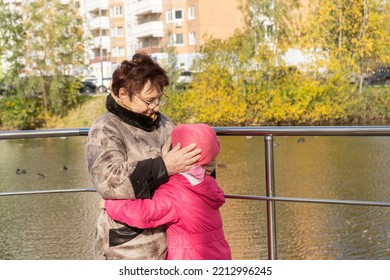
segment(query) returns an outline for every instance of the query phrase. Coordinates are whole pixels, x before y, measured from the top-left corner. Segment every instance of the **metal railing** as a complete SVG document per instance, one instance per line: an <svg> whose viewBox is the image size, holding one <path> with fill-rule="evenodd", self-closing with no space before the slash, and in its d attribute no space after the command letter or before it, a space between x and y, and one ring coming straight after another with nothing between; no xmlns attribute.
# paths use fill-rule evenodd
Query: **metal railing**
<svg viewBox="0 0 390 280"><path fill-rule="evenodd" d="M390 136L390 126L343 126L333 127L327 126L321 127L304 126L300 127L213 127L218 136L264 136L265 161L266 196L226 194L225 198L265 201L267 213L267 231L268 259L273 260L277 259L276 221L275 208L275 202L279 201L288 202L331 204L385 207L390 207L390 202L376 201L344 200L340 200L309 198L278 197L274 195L275 191L274 147L274 136ZM42 138L46 138L76 136L88 136L89 128L78 128L76 129L60 129L38 130L10 131L0 131L0 140L11 139ZM26 195L77 192L95 192L95 189L87 188L83 189L49 190L0 193L0 196Z"/></svg>

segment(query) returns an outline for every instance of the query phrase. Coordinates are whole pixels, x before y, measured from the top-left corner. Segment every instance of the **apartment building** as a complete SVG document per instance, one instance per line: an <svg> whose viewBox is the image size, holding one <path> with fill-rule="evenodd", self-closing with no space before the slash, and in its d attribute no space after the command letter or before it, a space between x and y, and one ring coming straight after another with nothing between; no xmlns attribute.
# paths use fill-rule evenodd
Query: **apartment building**
<svg viewBox="0 0 390 280"><path fill-rule="evenodd" d="M105 84L110 77L117 64L123 60L129 58L136 52L145 52L149 54L161 64L167 56L166 51L168 46L173 46L177 55L177 67L184 70L189 70L195 57L197 57L199 48L204 42L206 36L224 39L233 34L234 30L244 25L242 15L238 8L240 0L63 0L64 3L74 2L84 20L85 39L84 43L86 51L85 64L88 65L84 72L84 76L96 76L98 85ZM14 6L23 5L24 1L16 0L5 0Z"/></svg>
<svg viewBox="0 0 390 280"><path fill-rule="evenodd" d="M116 65L124 59L131 57L135 52L144 52L149 54L160 63L164 63L167 57L166 48L173 45L177 54L177 67L183 70L189 70L198 54L199 47L204 43L206 37L225 39L233 34L234 30L243 26L243 17L238 7L241 0L114 0L82 0L79 6L84 16L85 22L87 58L86 62L89 66L85 74L95 76L102 85L102 80L109 78Z"/></svg>
<svg viewBox="0 0 390 280"><path fill-rule="evenodd" d="M165 61L167 56L166 51L167 46L173 46L177 55L177 67L184 70L189 70L198 54L199 47L205 42L205 36L224 39L232 35L235 29L243 26L243 17L238 8L240 0L105 0L84 0L80 7L85 15L86 43L87 54L88 74L96 76L100 84L101 79L110 77L117 64L137 52L144 52L149 54L160 63Z"/></svg>
<svg viewBox="0 0 390 280"><path fill-rule="evenodd" d="M239 0L165 0L163 3L163 10L164 32L165 36L163 42L174 46L178 54L177 58L178 62L178 67L184 70L189 70L192 65L193 59L198 56L199 47L205 43L205 39L210 37L224 39L232 35L236 29L242 27L244 23L242 13L238 10Z"/></svg>
<svg viewBox="0 0 390 280"><path fill-rule="evenodd" d="M127 50L129 56L137 52L144 52L149 54L157 60L161 60L164 55L164 48L162 44L162 40L164 37L164 22L162 17L163 11L163 0L145 0L141 1L135 0L125 0L126 6L126 19L125 17L127 33Z"/></svg>
<svg viewBox="0 0 390 280"><path fill-rule="evenodd" d="M124 19L124 0L85 0L79 5L84 16L85 42L85 47L87 51L86 56L86 64L89 65L84 74L86 76L96 76L98 85L106 84L113 71L114 66L126 58L126 45Z"/></svg>
<svg viewBox="0 0 390 280"><path fill-rule="evenodd" d="M193 60L197 57L199 48L205 41L206 36L217 38L224 39L232 35L234 30L243 26L243 16L238 9L240 0L140 0L125 0L127 12L125 19L127 31L127 50L129 56L138 51L142 51L148 53L158 61L166 59L166 47L173 46L177 55L178 68L185 70L190 70Z"/></svg>

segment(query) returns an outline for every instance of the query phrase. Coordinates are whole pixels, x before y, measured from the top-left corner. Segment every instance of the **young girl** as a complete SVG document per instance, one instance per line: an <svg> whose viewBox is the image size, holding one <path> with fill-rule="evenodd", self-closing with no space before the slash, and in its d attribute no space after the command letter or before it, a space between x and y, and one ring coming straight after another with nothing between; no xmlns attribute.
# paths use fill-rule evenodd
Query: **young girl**
<svg viewBox="0 0 390 280"><path fill-rule="evenodd" d="M174 128L171 135L172 145L174 146L180 142L183 148L192 143L196 143L201 150L201 157L196 166L192 167L189 171L171 176L168 182L160 186L155 192L152 199L118 200L106 200L105 205L107 214L114 220L139 228L152 228L161 225L165 225L167 234L167 259L196 260L231 259L231 253L230 248L224 236L222 225L222 220L219 209L225 201L224 194L214 178L206 174L203 166L214 160L219 152L220 146L219 141L213 129L205 124L194 124L190 125L181 125Z"/></svg>

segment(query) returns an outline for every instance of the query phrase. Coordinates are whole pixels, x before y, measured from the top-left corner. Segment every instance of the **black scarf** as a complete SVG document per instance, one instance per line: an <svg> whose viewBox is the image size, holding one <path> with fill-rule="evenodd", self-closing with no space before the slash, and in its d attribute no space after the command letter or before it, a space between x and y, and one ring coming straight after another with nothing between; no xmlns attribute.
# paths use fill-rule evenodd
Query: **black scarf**
<svg viewBox="0 0 390 280"><path fill-rule="evenodd" d="M162 115L158 112L155 113L157 117L154 120L147 116L127 110L116 103L113 97L109 94L106 101L106 106L107 110L117 116L123 121L128 124L141 129L145 131L150 132L158 128L159 123Z"/></svg>

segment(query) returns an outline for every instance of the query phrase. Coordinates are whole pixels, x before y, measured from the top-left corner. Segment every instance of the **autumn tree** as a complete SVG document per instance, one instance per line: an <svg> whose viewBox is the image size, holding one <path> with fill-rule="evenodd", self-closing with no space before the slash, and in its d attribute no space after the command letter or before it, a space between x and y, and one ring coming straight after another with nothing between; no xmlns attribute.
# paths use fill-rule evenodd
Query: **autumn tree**
<svg viewBox="0 0 390 280"><path fill-rule="evenodd" d="M70 77L76 72L80 70L83 65L84 59L84 53L82 20L77 14L77 10L73 3L64 4L61 0L37 0L28 2L22 6L24 15L23 22L26 33L26 38L24 48L24 59L26 75L28 78L28 82L25 88L25 94L37 94L42 97L45 115L54 114L64 114L76 103L77 89L79 81Z"/></svg>
<svg viewBox="0 0 390 280"><path fill-rule="evenodd" d="M300 23L300 46L306 48L321 49L326 51L329 58L327 68L336 75L344 75L347 80L351 80L357 75L360 79L360 92L364 75L370 69L374 68L379 63L390 63L390 45L389 18L389 1L375 0L353 0L349 1L343 0L318 0L316 1L308 1L306 7L305 16Z"/></svg>
<svg viewBox="0 0 390 280"><path fill-rule="evenodd" d="M169 41L169 39L172 35L172 31L169 31L166 35L167 40L163 42L163 53L166 53L166 56L161 63L164 68L167 69L167 74L169 78L169 84L168 89L169 93L174 93L177 85L177 81L179 74L180 69L178 69L177 54L175 46Z"/></svg>
<svg viewBox="0 0 390 280"><path fill-rule="evenodd" d="M0 0L0 68L0 78L1 82L8 86L11 86L11 82L19 72L22 67L20 58L23 54L22 50L25 34L23 27L21 14L11 8L10 4L5 2L4 0ZM1 64L4 61L4 65Z"/></svg>
<svg viewBox="0 0 390 280"><path fill-rule="evenodd" d="M201 49L201 59L196 62L196 67L201 71L194 80L189 90L180 96L182 109L187 113L179 116L181 122L204 122L221 125L259 125L263 124L278 125L327 124L340 122L346 118L350 95L352 87L337 76L332 76L328 79L321 79L312 73L318 73L323 63L327 63L327 57L322 53L315 58L316 54L308 48L302 49L302 53L307 52L312 58L306 61L309 65L305 67L287 64L284 56L287 50L298 47L300 39L300 24L303 19L300 10L303 4L295 1L245 0L241 8L246 17L246 28L235 32L233 36L225 40L209 38ZM175 113L176 109L171 109L170 113Z"/></svg>

